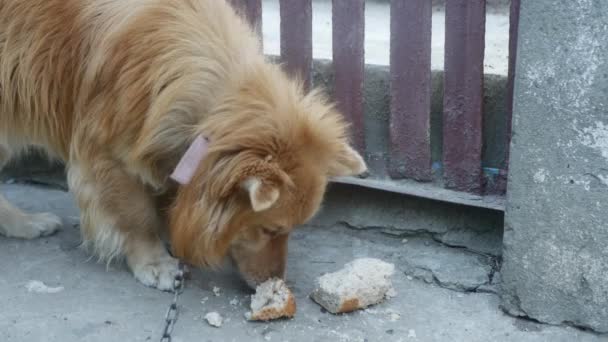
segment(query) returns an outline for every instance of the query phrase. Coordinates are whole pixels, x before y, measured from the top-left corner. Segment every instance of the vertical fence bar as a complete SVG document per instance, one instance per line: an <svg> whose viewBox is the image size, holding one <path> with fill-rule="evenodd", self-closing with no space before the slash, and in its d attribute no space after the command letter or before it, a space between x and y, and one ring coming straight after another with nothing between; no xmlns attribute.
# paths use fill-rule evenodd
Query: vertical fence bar
<svg viewBox="0 0 608 342"><path fill-rule="evenodd" d="M431 181L430 112L431 108L431 62L432 2L428 0L391 0L391 40L390 63L391 76L390 157L390 175L394 178L411 178L421 181Z"/></svg>
<svg viewBox="0 0 608 342"><path fill-rule="evenodd" d="M262 37L262 0L229 0L229 2L236 10L239 14L244 16L249 22L253 29L259 34L260 38Z"/></svg>
<svg viewBox="0 0 608 342"><path fill-rule="evenodd" d="M506 124L507 131L505 145L505 169L508 170L510 150L510 145L512 129L512 119L514 95L514 84L516 68L517 47L519 20L520 4L520 0L511 0L510 18L509 47L508 84L508 93L507 97L508 105Z"/></svg>
<svg viewBox="0 0 608 342"><path fill-rule="evenodd" d="M485 27L485 0L447 0L446 5L444 106L443 121L443 155L445 184L447 188L475 193L480 193L482 181L481 172L482 132L483 98L483 70Z"/></svg>
<svg viewBox="0 0 608 342"><path fill-rule="evenodd" d="M363 89L365 62L364 57L365 0L332 0L332 25L334 84L334 94L340 111L345 115L352 125L351 131L355 148L361 153L365 153L364 114Z"/></svg>
<svg viewBox="0 0 608 342"><path fill-rule="evenodd" d="M312 53L312 4L311 0L280 0L280 45L282 61L286 63L287 72L292 75L296 75L303 80L307 89L311 86L311 74L313 58Z"/></svg>

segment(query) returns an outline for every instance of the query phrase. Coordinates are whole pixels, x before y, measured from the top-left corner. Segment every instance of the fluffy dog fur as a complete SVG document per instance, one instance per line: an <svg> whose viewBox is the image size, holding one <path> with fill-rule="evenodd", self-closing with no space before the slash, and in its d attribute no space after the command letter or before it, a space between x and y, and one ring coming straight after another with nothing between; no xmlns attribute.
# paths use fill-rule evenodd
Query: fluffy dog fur
<svg viewBox="0 0 608 342"><path fill-rule="evenodd" d="M317 91L306 94L299 83L288 78L281 69L265 61L255 34L224 0L0 0L0 166L28 146L35 145L67 163L69 185L80 207L83 239L102 260L125 256L136 278L147 285L170 290L178 263L164 248L160 238L167 230L175 256L197 266L216 266L227 256L232 258L247 281L254 285L272 276L284 276L288 235L292 228L307 221L318 210L329 177L359 174L366 169L362 158L347 143L347 126L342 117ZM25 214L0 198L0 232L8 236L30 238L53 233L60 225L60 219L51 214ZM177 186L168 178L181 156L199 133L210 139L209 151L188 186Z"/></svg>

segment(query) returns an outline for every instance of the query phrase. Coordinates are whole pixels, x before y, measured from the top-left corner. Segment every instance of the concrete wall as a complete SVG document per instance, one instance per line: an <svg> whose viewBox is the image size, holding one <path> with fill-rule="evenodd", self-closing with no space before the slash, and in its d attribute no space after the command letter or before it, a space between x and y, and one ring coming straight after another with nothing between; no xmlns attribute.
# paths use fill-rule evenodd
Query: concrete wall
<svg viewBox="0 0 608 342"><path fill-rule="evenodd" d="M515 96L514 122L503 255L503 305L511 313L554 324L566 323L608 333L608 57L608 1L598 0L528 0L521 3L520 31Z"/></svg>

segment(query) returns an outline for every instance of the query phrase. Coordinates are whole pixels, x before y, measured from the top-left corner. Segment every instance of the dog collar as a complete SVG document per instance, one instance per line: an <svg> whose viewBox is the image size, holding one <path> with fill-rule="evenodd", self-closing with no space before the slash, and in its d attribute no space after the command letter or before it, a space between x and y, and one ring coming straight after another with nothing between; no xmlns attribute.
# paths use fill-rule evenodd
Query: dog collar
<svg viewBox="0 0 608 342"><path fill-rule="evenodd" d="M189 184L197 169L203 159L207 154L209 141L205 137L198 135L186 151L178 163L170 178L182 185Z"/></svg>

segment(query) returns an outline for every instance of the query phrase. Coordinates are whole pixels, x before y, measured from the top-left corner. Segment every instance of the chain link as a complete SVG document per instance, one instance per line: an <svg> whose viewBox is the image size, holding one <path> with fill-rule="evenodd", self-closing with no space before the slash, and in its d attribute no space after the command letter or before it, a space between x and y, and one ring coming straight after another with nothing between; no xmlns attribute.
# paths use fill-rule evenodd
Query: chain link
<svg viewBox="0 0 608 342"><path fill-rule="evenodd" d="M173 283L173 292L174 294L172 302L169 307L165 316L165 320L163 332L161 337L160 342L171 342L172 338L171 334L172 334L174 327L178 318L178 301L179 297L183 291L184 287L185 278L184 271L184 266L180 261L179 266L180 271L175 277Z"/></svg>

